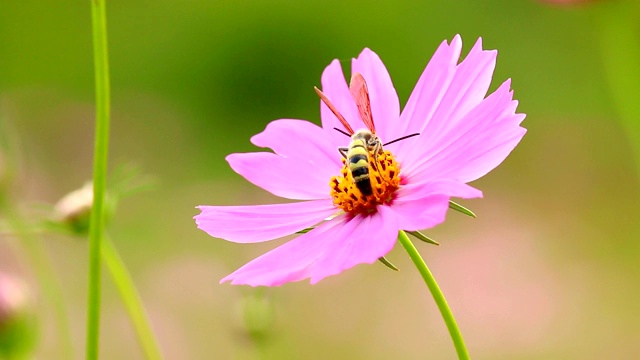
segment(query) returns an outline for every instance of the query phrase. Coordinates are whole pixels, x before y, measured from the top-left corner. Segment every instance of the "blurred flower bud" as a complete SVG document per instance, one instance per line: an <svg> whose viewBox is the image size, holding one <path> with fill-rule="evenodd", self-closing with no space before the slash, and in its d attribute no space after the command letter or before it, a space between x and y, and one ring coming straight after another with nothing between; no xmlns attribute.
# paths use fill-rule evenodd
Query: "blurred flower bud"
<svg viewBox="0 0 640 360"><path fill-rule="evenodd" d="M54 207L54 220L67 226L73 232L77 234L83 235L87 233L89 228L91 210L93 203L93 187L91 182L85 184L82 188L72 191L57 202Z"/></svg>
<svg viewBox="0 0 640 360"><path fill-rule="evenodd" d="M21 311L26 306L28 295L27 297L26 286L21 282L4 274L0 273L0 329L9 321L13 314Z"/></svg>
<svg viewBox="0 0 640 360"><path fill-rule="evenodd" d="M270 300L265 296L259 293L253 293L246 296L245 297L240 304L240 309L242 317L244 328L247 333L254 341L259 342L263 341L269 333L274 322L274 307Z"/></svg>
<svg viewBox="0 0 640 360"><path fill-rule="evenodd" d="M17 279L0 273L0 358L20 358L32 350L35 341L35 328L33 318L31 312L30 295L26 285Z"/></svg>
<svg viewBox="0 0 640 360"><path fill-rule="evenodd" d="M74 235L84 236L88 234L91 217L91 212L93 205L93 186L90 181L79 189L73 191L66 195L54 205L53 213L46 225L49 230L56 232L61 232L68 235L70 231ZM105 222L109 222L114 214L120 200L126 197L152 188L154 184L153 179L147 176L143 176L137 168L132 166L125 166L115 169L113 176L108 180L104 203Z"/></svg>

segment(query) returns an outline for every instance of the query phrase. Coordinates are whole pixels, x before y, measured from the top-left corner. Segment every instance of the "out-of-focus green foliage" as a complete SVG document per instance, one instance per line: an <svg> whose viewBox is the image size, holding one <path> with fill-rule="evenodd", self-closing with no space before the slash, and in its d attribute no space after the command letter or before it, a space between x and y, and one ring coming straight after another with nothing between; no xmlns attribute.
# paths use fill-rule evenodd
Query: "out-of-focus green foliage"
<svg viewBox="0 0 640 360"><path fill-rule="evenodd" d="M107 2L112 83L112 135L110 164L134 163L159 180L157 190L138 194L119 206L109 229L133 275L168 359L232 358L251 345L238 332L233 311L243 300L242 290L216 281L275 244L265 244L248 247L213 239L194 228L195 205L269 203L276 199L246 182L230 170L223 158L229 153L257 150L248 140L275 118L302 118L319 123L319 100L313 91L325 66L336 57L347 70L351 59L367 46L382 56L403 104L438 43L461 33L466 53L480 36L486 48L499 50L492 90L509 77L529 131L519 148L495 171L473 185L483 190L485 199L461 204L474 209L476 220L451 210L447 223L427 232L442 245L420 247L451 304L474 359L582 359L629 358L640 351L637 299L640 295L638 186L629 141L620 123L603 67L597 6L555 7L530 0L366 2L230 1L113 0ZM55 201L90 180L93 145L93 76L89 2L85 0L3 2L0 12L0 123L16 129L11 139L20 144L19 171L7 192L24 208ZM381 264L361 266L314 286L302 282L269 291L274 316L265 357L273 359L448 358L454 355L444 325L405 254L396 250L386 257L402 270L394 273ZM82 348L86 277L86 243L49 235L42 237L63 287L78 351ZM141 355L112 286L107 282L104 289L103 358L134 358ZM46 306L38 312L43 338L38 347L38 358L60 358L61 350ZM11 239L0 237L0 267L26 270L17 253L4 250Z"/></svg>

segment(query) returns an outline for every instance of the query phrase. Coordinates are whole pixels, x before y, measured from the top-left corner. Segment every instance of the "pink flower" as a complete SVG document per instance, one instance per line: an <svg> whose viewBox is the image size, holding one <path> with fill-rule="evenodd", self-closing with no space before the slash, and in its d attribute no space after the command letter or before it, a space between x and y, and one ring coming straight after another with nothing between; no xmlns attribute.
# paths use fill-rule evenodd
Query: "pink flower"
<svg viewBox="0 0 640 360"><path fill-rule="evenodd" d="M375 120L375 133L383 144L410 134L421 134L386 146L382 152L375 154L368 150L369 181L374 191L368 196L355 185L351 157L346 166L337 148L348 146L352 140L334 129L347 130L325 103L321 103L322 128L308 121L284 119L271 122L263 132L252 137L251 142L258 146L271 148L274 152L230 154L227 159L233 169L252 183L280 197L304 201L280 204L248 206L200 206L201 213L195 217L198 228L212 236L239 243L263 242L289 235L309 227L315 228L255 259L220 281L255 286L276 286L309 278L312 284L362 263L373 263L393 249L399 230L413 231L432 227L444 221L450 198L479 198L483 193L465 183L480 178L501 163L520 141L527 130L519 126L526 115L516 113L517 101L513 100L509 79L485 99L493 74L497 52L482 50L481 38L462 62L458 63L462 44L457 35L449 44L444 40L426 67L402 112L396 92L385 66L373 51L366 49L352 62L353 79L367 80L349 88L338 60L334 60L322 74L322 91L355 130L365 128L361 113L366 117L366 101L357 97L369 91L371 117Z"/></svg>

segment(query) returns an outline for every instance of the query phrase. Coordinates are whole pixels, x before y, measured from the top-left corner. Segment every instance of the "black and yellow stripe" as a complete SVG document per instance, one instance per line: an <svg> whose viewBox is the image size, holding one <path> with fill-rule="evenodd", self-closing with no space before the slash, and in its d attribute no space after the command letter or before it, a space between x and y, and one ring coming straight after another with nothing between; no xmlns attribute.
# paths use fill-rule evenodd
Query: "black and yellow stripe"
<svg viewBox="0 0 640 360"><path fill-rule="evenodd" d="M368 160L369 154L366 148L365 143L362 139L353 139L350 144L347 156L349 168L355 184L362 194L366 196L371 194L372 190L369 175L369 162Z"/></svg>

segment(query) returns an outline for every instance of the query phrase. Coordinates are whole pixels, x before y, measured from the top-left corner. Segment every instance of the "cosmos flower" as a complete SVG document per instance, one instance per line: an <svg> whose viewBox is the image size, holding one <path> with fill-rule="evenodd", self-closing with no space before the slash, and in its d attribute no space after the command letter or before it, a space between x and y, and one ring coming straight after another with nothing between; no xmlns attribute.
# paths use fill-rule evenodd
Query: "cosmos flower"
<svg viewBox="0 0 640 360"><path fill-rule="evenodd" d="M483 176L501 163L520 141L527 130L519 126L526 115L515 113L517 105L507 79L494 93L486 96L493 75L497 51L483 50L480 38L464 60L459 63L462 41L457 35L450 43L443 41L427 65L402 112L397 94L384 64L373 51L365 48L350 66L353 74L351 88L346 82L339 60L334 60L322 73L322 95L334 106L333 112L326 102L321 102L321 127L304 120L281 119L270 122L264 131L250 138L253 144L274 151L231 154L226 158L233 170L254 184L280 197L302 201L280 204L245 206L199 206L201 213L195 217L198 228L215 237L238 243L262 242L293 234L309 227L313 229L247 263L220 281L255 286L276 286L309 278L312 284L362 263L373 263L388 253L396 242L399 230L413 231L432 227L444 221L451 197L468 199L482 197L481 191L466 184ZM367 148L368 174L371 190L369 195L355 183L360 174L354 171L356 145L344 132L352 133L335 114L341 115L352 128L374 130L382 145L411 134L420 134L388 145L376 153ZM348 160L337 150L352 143ZM366 104L368 100L375 129L368 125ZM367 100L357 97L366 94ZM367 163L357 165L367 168Z"/></svg>

